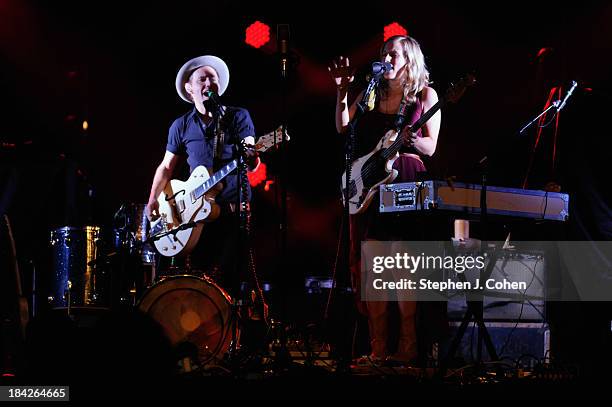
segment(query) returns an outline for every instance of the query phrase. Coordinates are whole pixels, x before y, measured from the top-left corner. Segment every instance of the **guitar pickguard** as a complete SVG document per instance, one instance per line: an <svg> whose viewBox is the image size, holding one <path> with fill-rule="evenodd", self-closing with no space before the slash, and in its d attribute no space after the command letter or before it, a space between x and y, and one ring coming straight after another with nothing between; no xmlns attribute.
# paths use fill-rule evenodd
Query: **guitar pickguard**
<svg viewBox="0 0 612 407"><path fill-rule="evenodd" d="M381 181L388 176L388 172L385 170L387 161L383 155L384 150L378 150L366 161L361 169L361 177L363 180L363 185L366 192L374 185Z"/></svg>

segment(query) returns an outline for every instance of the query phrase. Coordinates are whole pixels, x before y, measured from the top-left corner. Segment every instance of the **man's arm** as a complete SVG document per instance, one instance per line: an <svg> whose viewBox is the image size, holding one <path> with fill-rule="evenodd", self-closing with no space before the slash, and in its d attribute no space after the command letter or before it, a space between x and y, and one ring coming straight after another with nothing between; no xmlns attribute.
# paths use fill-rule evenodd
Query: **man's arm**
<svg viewBox="0 0 612 407"><path fill-rule="evenodd" d="M249 112L245 109L239 109L236 113L233 124L237 137L240 141L248 146L252 146L255 145L255 129ZM257 152L252 149L245 149L245 158L247 165L247 169L250 173L256 171L261 161L260 160Z"/></svg>
<svg viewBox="0 0 612 407"><path fill-rule="evenodd" d="M167 150L161 163L156 169L151 189L149 198L146 209L146 214L150 221L159 217L159 206L157 199L160 194L166 185L170 180L179 158L179 156Z"/></svg>

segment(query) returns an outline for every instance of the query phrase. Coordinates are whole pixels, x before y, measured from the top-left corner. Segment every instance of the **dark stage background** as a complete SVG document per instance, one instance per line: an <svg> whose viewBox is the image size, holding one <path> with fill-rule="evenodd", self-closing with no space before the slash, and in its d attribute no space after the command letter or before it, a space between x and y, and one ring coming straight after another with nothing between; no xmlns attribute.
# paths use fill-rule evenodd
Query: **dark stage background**
<svg viewBox="0 0 612 407"><path fill-rule="evenodd" d="M290 142L287 174L289 264L278 270L278 208L275 202L276 183L266 192L261 185L254 189L253 209L258 270L264 280L274 283L280 276L296 291L306 275L331 276L335 259L341 216L339 181L342 170L343 141L334 128L335 89L325 67L334 56L346 55L358 69L354 91L364 86L364 70L377 57L385 25L397 20L421 43L436 91L442 95L450 82L472 71L479 82L456 104L444 109L437 154L426 163L434 178L456 176L458 181L478 182L477 160L491 151L490 185L520 187L536 132L533 127L522 139L513 134L542 110L551 86L564 86L564 93L572 79L580 85L560 116L556 171L551 171L552 127L544 129L528 188L541 190L546 182L555 181L571 196L571 219L566 228L567 239L608 240L611 236L608 129L612 63L612 5L586 3L550 6L509 2L489 7L472 5L427 5L406 1L392 10L377 6L316 4L307 1L282 7L253 2L248 4L212 2L148 2L137 6L127 2L47 2L0 0L0 94L2 106L0 162L0 212L11 215L27 291L32 263L42 272L50 272L47 257L49 231L59 226L94 224L110 229L112 216L123 202L146 203L154 170L163 156L168 128L173 119L191 108L175 93L174 80L177 70L187 59L208 53L220 56L229 64L231 80L224 102L249 108L259 136L277 127L283 121L282 110L286 107ZM286 106L281 103L280 67L274 43L259 50L244 44L244 29L257 19L271 26L274 38L276 24L289 24L294 63L290 71ZM596 313L607 325L608 304L573 311L577 314ZM265 154L269 180L279 174L278 156ZM86 132L80 128L84 119L90 124ZM187 176L186 166L179 177Z"/></svg>

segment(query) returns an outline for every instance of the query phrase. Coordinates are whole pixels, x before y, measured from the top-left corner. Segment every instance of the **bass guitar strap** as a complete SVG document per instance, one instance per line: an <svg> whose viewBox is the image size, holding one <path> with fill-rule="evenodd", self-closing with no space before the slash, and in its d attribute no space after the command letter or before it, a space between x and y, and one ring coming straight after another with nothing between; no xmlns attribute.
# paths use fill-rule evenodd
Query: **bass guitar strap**
<svg viewBox="0 0 612 407"><path fill-rule="evenodd" d="M406 117L406 112L409 105L408 100L407 94L405 92L398 109L397 117L395 123L395 129L398 134L401 130Z"/></svg>

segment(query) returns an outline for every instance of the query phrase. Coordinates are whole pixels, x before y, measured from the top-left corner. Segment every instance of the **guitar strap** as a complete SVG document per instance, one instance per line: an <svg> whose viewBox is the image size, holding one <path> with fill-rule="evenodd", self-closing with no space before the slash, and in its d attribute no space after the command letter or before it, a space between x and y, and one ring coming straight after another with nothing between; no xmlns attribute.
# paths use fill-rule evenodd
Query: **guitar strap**
<svg viewBox="0 0 612 407"><path fill-rule="evenodd" d="M225 133L223 130L222 122L224 117L223 113L220 117L216 117L212 123L213 129L213 171L217 171L220 166L220 162L225 142ZM201 129L203 137L206 138L206 130L203 125L202 120L198 117L198 123Z"/></svg>
<svg viewBox="0 0 612 407"><path fill-rule="evenodd" d="M218 117L215 121L214 137L213 148L213 167L215 172L219 169L220 165L219 165L223 151L223 149L225 142L225 134L222 127L222 122L223 117Z"/></svg>
<svg viewBox="0 0 612 407"><path fill-rule="evenodd" d="M397 117L395 123L395 129L398 134L401 130L406 117L406 112L408 105L408 98L406 94L405 93L398 109Z"/></svg>

